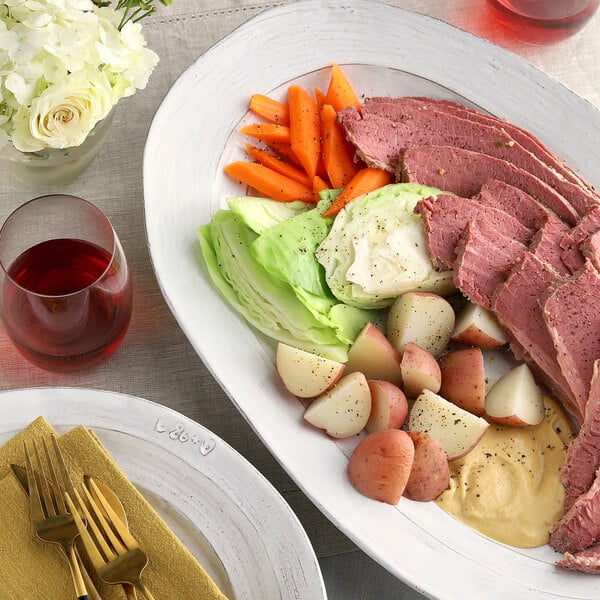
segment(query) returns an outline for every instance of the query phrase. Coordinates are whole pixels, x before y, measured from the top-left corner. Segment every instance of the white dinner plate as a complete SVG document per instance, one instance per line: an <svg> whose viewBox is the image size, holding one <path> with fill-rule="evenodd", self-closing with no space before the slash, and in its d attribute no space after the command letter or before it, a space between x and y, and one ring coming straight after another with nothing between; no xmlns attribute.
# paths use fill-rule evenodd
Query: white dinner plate
<svg viewBox="0 0 600 600"><path fill-rule="evenodd" d="M242 123L253 119L247 112L248 97L255 91L281 98L290 82L325 88L331 62L338 61L360 95L426 95L456 100L509 120L531 131L591 183L600 186L597 165L600 115L594 107L517 56L438 20L372 1L307 0L288 4L259 14L201 56L173 85L156 115L148 137L144 160L144 186L147 235L155 271L166 301L194 347L233 402L298 485L334 523L386 569L431 598L461 600L504 597L514 599L597 598L600 593L600 577L567 572L553 566L558 556L548 546L524 551L496 543L460 524L432 503L418 503L403 499L396 508L363 497L353 489L346 476L347 458L353 442L336 443L302 421L302 404L283 390L274 367L273 344L253 332L215 291L202 265L195 227L209 222L215 211L226 206L225 196L245 193L222 173L223 164L242 155L244 140L236 131Z"/></svg>
<svg viewBox="0 0 600 600"><path fill-rule="evenodd" d="M256 469L230 446L204 427L175 411L141 398L112 392L75 388L31 388L0 393L3 415L0 421L0 446L41 414L60 434L82 423L94 430L123 471L202 565L230 600L279 599L283 600L326 599L326 593L316 557L305 532L293 512L274 488Z"/></svg>

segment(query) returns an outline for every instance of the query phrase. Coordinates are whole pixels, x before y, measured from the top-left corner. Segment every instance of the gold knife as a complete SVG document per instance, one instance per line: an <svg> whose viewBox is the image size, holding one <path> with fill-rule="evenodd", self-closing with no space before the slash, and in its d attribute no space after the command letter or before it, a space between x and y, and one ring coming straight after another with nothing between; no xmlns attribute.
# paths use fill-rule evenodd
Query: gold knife
<svg viewBox="0 0 600 600"><path fill-rule="evenodd" d="M75 549L77 559L80 565L81 573L87 589L90 600L102 600L102 598L97 590L86 569L80 557L77 549ZM11 464L11 468L17 479L27 496L29 496L29 490L27 476L27 471L25 468L15 464Z"/></svg>

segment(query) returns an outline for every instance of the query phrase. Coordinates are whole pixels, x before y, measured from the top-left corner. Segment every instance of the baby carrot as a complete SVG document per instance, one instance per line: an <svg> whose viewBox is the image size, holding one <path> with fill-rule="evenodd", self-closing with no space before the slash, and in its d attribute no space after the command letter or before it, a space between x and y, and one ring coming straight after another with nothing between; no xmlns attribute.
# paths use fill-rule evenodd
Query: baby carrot
<svg viewBox="0 0 600 600"><path fill-rule="evenodd" d="M288 90L288 100L290 115L290 139L291 147L301 163L308 176L312 180L316 174L320 153L320 121L317 104L308 91L298 85L291 85Z"/></svg>
<svg viewBox="0 0 600 600"><path fill-rule="evenodd" d="M236 161L225 166L224 170L230 177L244 183L269 198L284 202L299 200L314 203L315 197L312 187L308 187L267 167L258 163L242 161Z"/></svg>
<svg viewBox="0 0 600 600"><path fill-rule="evenodd" d="M268 121L285 126L289 125L289 108L287 104L273 99L265 95L256 93L251 96L249 102L249 107L255 114Z"/></svg>
<svg viewBox="0 0 600 600"><path fill-rule="evenodd" d="M357 172L355 176L350 180L330 206L322 215L325 218L335 216L349 202L357 197L393 182L393 176L390 172L371 167L365 167Z"/></svg>
<svg viewBox="0 0 600 600"><path fill-rule="evenodd" d="M357 172L359 168L357 164L354 160L355 151L352 145L346 138L341 126L337 121L337 113L331 104L325 104L321 112L322 148L323 163L329 179L334 188L340 188L345 186Z"/></svg>
<svg viewBox="0 0 600 600"><path fill-rule="evenodd" d="M253 123L240 128L240 132L243 134L256 139L267 142L271 141L290 143L290 128L287 126L281 125L274 123Z"/></svg>
<svg viewBox="0 0 600 600"><path fill-rule="evenodd" d="M312 183L304 171L296 166L285 161L271 152L255 146L251 144L246 144L246 152L250 158L267 167L308 187L312 187Z"/></svg>
<svg viewBox="0 0 600 600"><path fill-rule="evenodd" d="M341 110L350 106L353 106L360 111L361 105L359 100L349 81L338 64L334 62L332 66L329 86L326 95L326 102L334 107L336 111Z"/></svg>

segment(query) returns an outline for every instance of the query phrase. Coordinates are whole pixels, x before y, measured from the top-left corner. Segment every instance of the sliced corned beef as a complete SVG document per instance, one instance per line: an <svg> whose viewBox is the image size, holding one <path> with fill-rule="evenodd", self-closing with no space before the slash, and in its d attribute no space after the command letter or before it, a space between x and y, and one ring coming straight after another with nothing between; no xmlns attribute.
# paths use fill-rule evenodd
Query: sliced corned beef
<svg viewBox="0 0 600 600"><path fill-rule="evenodd" d="M543 162L562 175L568 180L594 193L593 188L574 171L560 158L546 148L541 141L528 131L508 121L452 101L440 99L434 99L423 97L402 97L397 101L409 101L423 105L432 106L439 110L443 110L462 117L472 119L478 122L502 128L522 146L536 156Z"/></svg>
<svg viewBox="0 0 600 600"><path fill-rule="evenodd" d="M569 510L576 500L590 488L594 480L595 475L600 465L600 360L595 360L589 395L585 410L584 419L578 434L569 446L564 464L561 471L561 480L566 493L565 504L565 510Z"/></svg>
<svg viewBox="0 0 600 600"><path fill-rule="evenodd" d="M397 174L398 180L419 183L439 188L460 196L469 197L477 194L482 186L490 179L497 179L514 186L528 193L570 225L576 224L578 215L571 205L557 192L538 178L506 161L483 154L450 146L420 146L406 150L403 155L400 170Z"/></svg>
<svg viewBox="0 0 600 600"><path fill-rule="evenodd" d="M583 269L575 275L563 279L550 287L540 300L543 316L554 345L564 378L568 383L582 414L586 413L585 408L589 394L595 360L600 356L600 281L600 274L588 260Z"/></svg>
<svg viewBox="0 0 600 600"><path fill-rule="evenodd" d="M530 240L533 232L507 213L503 211L483 204L474 199L460 197L448 195L439 195L436 199L430 198L419 202L414 210L422 216L430 253L436 267L446 269L452 268L456 259L456 247L468 221L486 221L490 227L502 232L506 236L525 244Z"/></svg>
<svg viewBox="0 0 600 600"><path fill-rule="evenodd" d="M367 165L395 173L398 167L401 155L405 147L402 143L402 139L396 136L395 128L390 126L389 120L375 117L363 121L361 115L356 109L352 110L344 109L338 113L338 119L345 131L346 137L354 146L358 157L364 161Z"/></svg>
<svg viewBox="0 0 600 600"><path fill-rule="evenodd" d="M483 184L476 198L480 203L505 211L521 222L526 227L533 230L538 229L541 224L551 217L558 218L553 211L544 206L527 193L511 185L499 180L492 179Z"/></svg>
<svg viewBox="0 0 600 600"><path fill-rule="evenodd" d="M456 248L457 257L454 268L454 283L470 300L488 309L491 307L491 296L498 285L503 282L506 276L527 250L524 244L502 234L492 225L486 221L474 221L468 223Z"/></svg>
<svg viewBox="0 0 600 600"><path fill-rule="evenodd" d="M598 199L586 189L566 179L511 137L504 129L429 106L425 108L397 101L386 102L381 100L377 102L365 101L360 112L353 106L338 112L339 120L360 156L369 164L373 164L371 157L375 159L377 165L381 164L382 155L394 158L390 168L396 165L404 149L424 145L454 146L488 155L511 163L535 176L560 193L579 215L583 215L592 207L598 205ZM377 144L373 143L373 133L377 135ZM381 135L387 129L388 135Z"/></svg>
<svg viewBox="0 0 600 600"><path fill-rule="evenodd" d="M589 237L582 245L581 249L585 258L589 260L595 267L596 269L600 271L600 230L598 230Z"/></svg>
<svg viewBox="0 0 600 600"><path fill-rule="evenodd" d="M595 545L574 554L569 552L565 553L564 557L556 562L556 565L568 570L572 570L577 571L594 574L600 573L600 545Z"/></svg>
<svg viewBox="0 0 600 600"><path fill-rule="evenodd" d="M529 247L529 251L536 255L540 260L549 264L561 275L566 276L570 274L569 270L564 264L561 258L562 251L560 247L561 239L570 231L570 227L561 220L556 217L549 217L540 227L531 240Z"/></svg>
<svg viewBox="0 0 600 600"><path fill-rule="evenodd" d="M581 422L581 411L576 403L559 365L553 341L548 331L538 300L548 287L560 280L559 274L549 265L543 262L528 251L502 284L497 287L492 298L491 308L506 331L514 353L519 355L531 365L535 371L543 373L543 381L562 402L568 410ZM513 346L512 339L518 343L517 348Z"/></svg>
<svg viewBox="0 0 600 600"><path fill-rule="evenodd" d="M561 553L575 553L592 546L600 540L600 481L599 472L596 472L594 481L588 491L581 495L559 521L555 523L551 532L549 543L552 548Z"/></svg>
<svg viewBox="0 0 600 600"><path fill-rule="evenodd" d="M561 243L561 247L564 251L560 254L563 262L569 269L571 273L574 273L583 267L585 260L582 251L582 246L588 238L600 229L600 206L591 210L580 219L567 235L565 235Z"/></svg>

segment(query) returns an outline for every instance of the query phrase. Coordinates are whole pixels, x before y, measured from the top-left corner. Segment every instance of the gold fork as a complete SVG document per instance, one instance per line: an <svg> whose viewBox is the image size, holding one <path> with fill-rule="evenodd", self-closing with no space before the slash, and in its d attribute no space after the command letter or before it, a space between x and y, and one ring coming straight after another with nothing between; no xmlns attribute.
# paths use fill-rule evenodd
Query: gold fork
<svg viewBox="0 0 600 600"><path fill-rule="evenodd" d="M24 447L30 497L32 521L38 537L42 540L60 545L68 559L74 585L78 600L89 600L77 558L74 543L79 533L72 514L67 509L60 490L71 491L73 486L56 439L53 435L54 453L58 461L60 473L59 477L45 438L43 443L48 471L48 477L37 444L33 439L34 456L37 468L35 471L32 459L26 441ZM50 488L50 483L58 493L53 494ZM35 474L37 470L39 478Z"/></svg>
<svg viewBox="0 0 600 600"><path fill-rule="evenodd" d="M141 575L148 562L147 555L111 506L93 480L88 481L92 493L84 486L84 492L91 511L88 508L77 490L73 490L74 498L67 492L65 498L74 518L84 546L90 560L99 577L108 584L132 584L148 600L156 600L141 580ZM84 524L74 503L75 501L86 518L88 527Z"/></svg>

